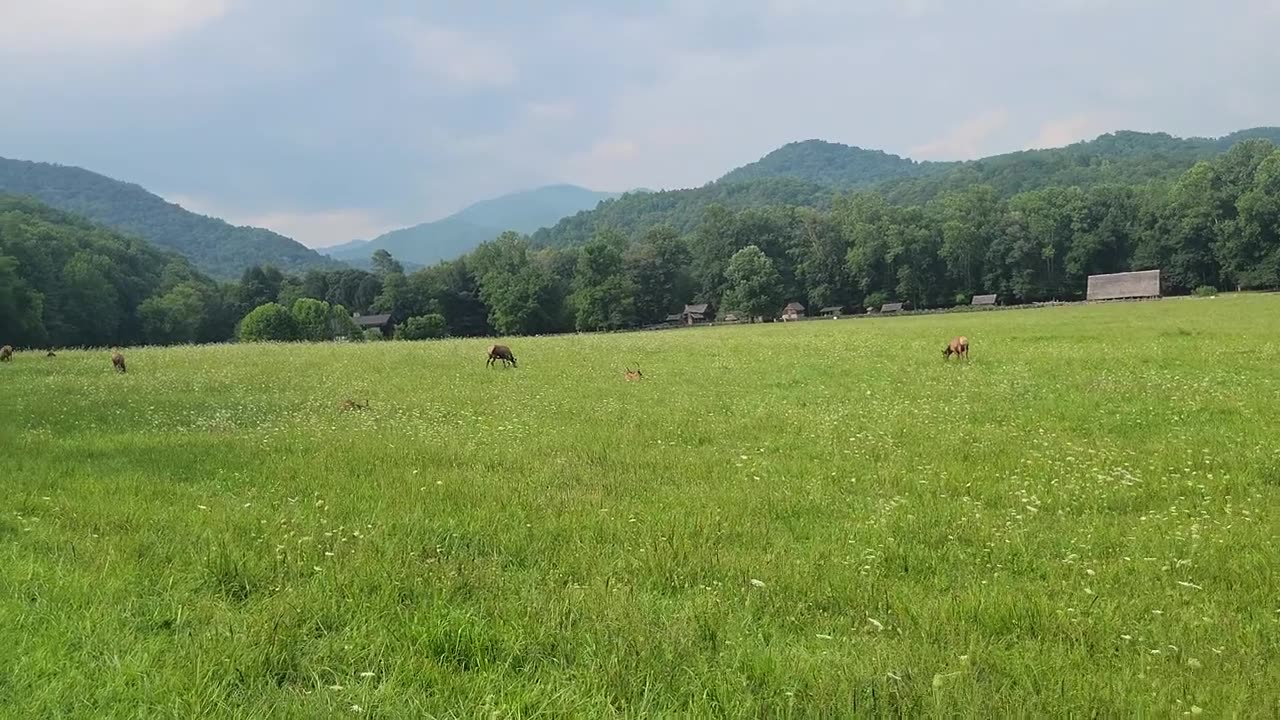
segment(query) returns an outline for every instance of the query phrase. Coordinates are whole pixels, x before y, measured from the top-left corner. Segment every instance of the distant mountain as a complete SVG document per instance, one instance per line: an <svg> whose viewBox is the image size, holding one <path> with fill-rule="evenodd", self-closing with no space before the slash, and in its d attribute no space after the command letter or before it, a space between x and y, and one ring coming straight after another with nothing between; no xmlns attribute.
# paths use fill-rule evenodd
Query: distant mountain
<svg viewBox="0 0 1280 720"><path fill-rule="evenodd" d="M314 268L337 267L341 264L275 232L259 228L234 226L221 220L194 213L167 201L137 185L116 180L78 167L0 158L0 192L30 196L52 207L83 216L120 232L138 236L161 248L172 250L189 259L198 269L215 278L226 279L237 278L244 268L257 264L271 264L285 272L299 272Z"/></svg>
<svg viewBox="0 0 1280 720"><path fill-rule="evenodd" d="M595 191L573 185L559 184L509 194L476 203L451 216L479 226L528 234L542 227L553 224L562 218L580 211L594 208L602 201L617 197L619 193Z"/></svg>
<svg viewBox="0 0 1280 720"><path fill-rule="evenodd" d="M876 150L871 150L818 140L807 140L787 144L756 161L727 173L718 182L740 182L771 178L789 178L844 189L856 189L899 178L915 177L942 172L956 163L918 162Z"/></svg>
<svg viewBox="0 0 1280 720"><path fill-rule="evenodd" d="M733 182L713 182L698 188L652 192L629 192L618 198L601 203L595 210L579 212L533 234L534 243L545 246L563 246L586 243L599 228L610 227L629 234L659 225L667 225L682 233L692 231L702 219L706 209L714 203L733 210L772 205L790 205L810 207L825 207L840 190L810 181L786 177L774 178L767 177Z"/></svg>
<svg viewBox="0 0 1280 720"><path fill-rule="evenodd" d="M542 227L552 225L562 218L596 206L602 201L617 197L616 193L599 192L571 185L552 185L479 202L443 219L389 232L368 241L355 241L323 250L332 257L359 266L366 262L375 250L385 249L408 267L412 264L426 265L460 256L507 230L528 234Z"/></svg>
<svg viewBox="0 0 1280 720"><path fill-rule="evenodd" d="M1068 187L1072 186L1087 187L1103 184L1136 184L1176 178L1197 162L1221 154L1240 141L1253 138L1264 138L1280 144L1280 127L1243 130L1218 138L1178 138L1165 133L1122 131L1107 134L1060 148L1019 151L961 163L948 163L944 171L913 178L901 178L884 182L876 188L892 201L901 204L923 203L943 193L978 184L990 185L1005 198L1024 191L1053 186Z"/></svg>
<svg viewBox="0 0 1280 720"><path fill-rule="evenodd" d="M580 212L534 234L535 242L552 247L585 243L601 227L612 227L632 234L662 223L684 233L696 228L708 207L717 203L733 210L765 205L826 206L835 195L856 190L877 191L896 204L923 204L942 194L979 184L990 184L1003 197L1050 186L1092 186L1111 183L1133 184L1173 179L1200 160L1213 158L1244 139L1264 138L1280 144L1280 128L1268 127L1239 131L1219 138L1177 138L1164 133L1118 132L1060 148L1014 152L966 162L918 162L881 152L816 140L790 143L699 188L648 193L629 193L589 211Z"/></svg>
<svg viewBox="0 0 1280 720"><path fill-rule="evenodd" d="M318 249L317 251L327 255L331 255L337 252L341 252L351 250L365 246L369 244L370 240L353 240L347 242Z"/></svg>

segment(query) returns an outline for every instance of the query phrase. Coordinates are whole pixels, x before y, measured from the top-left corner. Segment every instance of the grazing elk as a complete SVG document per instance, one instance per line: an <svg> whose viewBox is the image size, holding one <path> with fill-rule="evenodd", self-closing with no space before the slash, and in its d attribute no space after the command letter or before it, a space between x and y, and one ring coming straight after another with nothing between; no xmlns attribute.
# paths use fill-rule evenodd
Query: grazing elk
<svg viewBox="0 0 1280 720"><path fill-rule="evenodd" d="M115 370L121 373L126 373L126 366L124 356L118 351L114 351L111 356L112 365Z"/></svg>
<svg viewBox="0 0 1280 720"><path fill-rule="evenodd" d="M48 350L46 354L46 358L54 358L56 357L56 353L52 350Z"/></svg>
<svg viewBox="0 0 1280 720"><path fill-rule="evenodd" d="M512 367L517 367L516 360L509 347L502 345L491 345L488 351L488 357L486 365L491 366L496 360L502 360L504 367L509 363Z"/></svg>
<svg viewBox="0 0 1280 720"><path fill-rule="evenodd" d="M632 372L629 368L624 371L624 378L628 381L642 380L643 376L642 372L638 369Z"/></svg>
<svg viewBox="0 0 1280 720"><path fill-rule="evenodd" d="M944 360L948 359L953 354L959 358L968 359L968 354L969 346L967 337L963 336L959 336L951 340L946 348L943 352Z"/></svg>
<svg viewBox="0 0 1280 720"><path fill-rule="evenodd" d="M11 361L13 353L13 348L7 344L0 348L0 362L7 362Z"/></svg>

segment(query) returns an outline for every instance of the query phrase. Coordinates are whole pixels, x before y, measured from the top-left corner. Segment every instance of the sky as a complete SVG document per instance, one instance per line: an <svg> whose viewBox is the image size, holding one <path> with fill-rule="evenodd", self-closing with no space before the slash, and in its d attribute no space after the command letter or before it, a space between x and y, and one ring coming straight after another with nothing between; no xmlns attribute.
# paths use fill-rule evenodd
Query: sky
<svg viewBox="0 0 1280 720"><path fill-rule="evenodd" d="M696 187L791 141L817 138L931 160L967 159L1025 148L1056 146L1120 129L1215 137L1246 127L1280 124L1280 0L540 0L363 0L0 0L0 156L76 165L140 185L185 207L234 222L270 228L317 248L437 218L496 195L562 181L607 191Z"/></svg>

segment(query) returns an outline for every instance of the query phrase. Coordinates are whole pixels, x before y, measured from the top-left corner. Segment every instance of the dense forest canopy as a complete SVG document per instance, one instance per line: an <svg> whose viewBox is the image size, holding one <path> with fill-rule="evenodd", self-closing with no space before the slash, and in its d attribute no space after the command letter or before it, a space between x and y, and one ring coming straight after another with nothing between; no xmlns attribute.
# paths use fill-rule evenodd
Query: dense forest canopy
<svg viewBox="0 0 1280 720"><path fill-rule="evenodd" d="M759 160L731 171L719 179L718 183L732 183L769 178L788 178L821 184L840 189L863 189L891 180L936 174L943 172L958 163L920 163L881 151L866 149L818 140L808 140L790 143L771 152Z"/></svg>
<svg viewBox="0 0 1280 720"><path fill-rule="evenodd" d="M25 200L6 199L0 222L0 342L76 344L191 341L232 338L238 321L263 306L246 336L271 337L268 327L296 340L345 334L334 328L318 331L322 317L336 323L349 312L389 314L406 337L464 336L618 329L656 323L688 302L711 302L723 312L773 318L791 300L815 309L825 306L870 307L897 300L923 308L964 304L976 293L999 293L1002 303L1081 298L1089 274L1159 267L1166 293L1186 293L1201 287L1280 288L1280 150L1266 138L1187 142L1161 136L1121 133L1057 152L1018 154L1005 174L994 162L960 164L910 181L927 183L963 171L991 180L932 189L921 203L898 202L878 187L847 192L792 177L717 182L693 191L630 194L561 223L574 237L504 233L462 257L413 271L383 249L373 253L368 270L316 268L299 275L268 266L249 268L238 281L216 286L178 259L131 239ZM1011 190L1042 170L1042 180L1093 172L1094 182ZM1142 149L1151 143L1183 150L1153 156ZM1104 147L1113 159L1096 163L1087 147ZM1209 159L1190 161L1200 151L1230 147ZM98 306L109 308L103 324L96 323ZM631 216L617 208L644 209Z"/></svg>
<svg viewBox="0 0 1280 720"><path fill-rule="evenodd" d="M1245 139L1266 139L1280 144L1280 128L1254 128L1215 139L1173 137L1163 133L1118 132L1062 148L1016 152L962 163L920 163L874 151L814 140L792 143L701 188L626 195L591 211L578 213L532 235L539 245L560 246L585 243L599 228L616 228L628 233L664 223L684 233L694 228L709 205L720 204L735 210L771 204L826 208L836 193L853 189L874 189L895 205L923 205L944 194L977 185L989 185L1004 199L1018 193L1051 187L1079 187L1083 189L1100 185L1138 185L1156 181L1172 181L1200 160L1212 159Z"/></svg>
<svg viewBox="0 0 1280 720"><path fill-rule="evenodd" d="M257 264L270 264L290 272L300 272L311 268L340 267L340 263L279 234L260 228L234 226L221 220L194 213L168 202L136 185L118 181L80 168L0 158L0 193L31 196L51 207L80 215L120 232L139 236L162 248L172 250L187 258L200 271L218 279L234 279L244 268Z"/></svg>
<svg viewBox="0 0 1280 720"><path fill-rule="evenodd" d="M224 296L224 289L197 271L182 257L158 249L140 239L126 236L29 199L0 195L0 344L19 346L65 346L152 343L208 342L228 338L236 319Z"/></svg>

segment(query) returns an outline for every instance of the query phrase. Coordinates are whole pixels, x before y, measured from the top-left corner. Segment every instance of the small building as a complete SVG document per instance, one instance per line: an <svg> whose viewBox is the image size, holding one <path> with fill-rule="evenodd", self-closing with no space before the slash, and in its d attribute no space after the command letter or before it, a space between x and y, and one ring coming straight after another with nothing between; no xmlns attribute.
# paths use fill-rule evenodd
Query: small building
<svg viewBox="0 0 1280 720"><path fill-rule="evenodd" d="M728 313L724 316L723 321L729 323L735 323L739 322L738 316L734 313Z"/></svg>
<svg viewBox="0 0 1280 720"><path fill-rule="evenodd" d="M688 325L692 325L700 323L713 321L715 317L715 309L713 305L709 303L701 303L697 304L686 304L681 314L683 321Z"/></svg>
<svg viewBox="0 0 1280 720"><path fill-rule="evenodd" d="M782 317L783 321L798 320L804 316L805 306L798 302L790 302L783 308Z"/></svg>
<svg viewBox="0 0 1280 720"><path fill-rule="evenodd" d="M1086 299L1090 301L1149 298L1159 298L1161 294L1161 279L1159 270L1149 270L1088 276Z"/></svg>
<svg viewBox="0 0 1280 720"><path fill-rule="evenodd" d="M664 319L664 323L679 324L683 322L683 313L673 313L668 315Z"/></svg>
<svg viewBox="0 0 1280 720"><path fill-rule="evenodd" d="M882 313L893 313L901 311L904 309L904 303L899 302L897 303L886 303L881 306L880 311Z"/></svg>
<svg viewBox="0 0 1280 720"><path fill-rule="evenodd" d="M843 306L828 306L820 309L820 315L826 317L839 318L844 312Z"/></svg>
<svg viewBox="0 0 1280 720"><path fill-rule="evenodd" d="M974 295L971 301L971 306L992 306L996 305L997 298L997 294L986 294L982 295Z"/></svg>
<svg viewBox="0 0 1280 720"><path fill-rule="evenodd" d="M363 331L374 329L380 330L384 337L392 337L394 330L394 324L392 323L390 314L367 315L361 315L353 313L352 318L353 322Z"/></svg>

